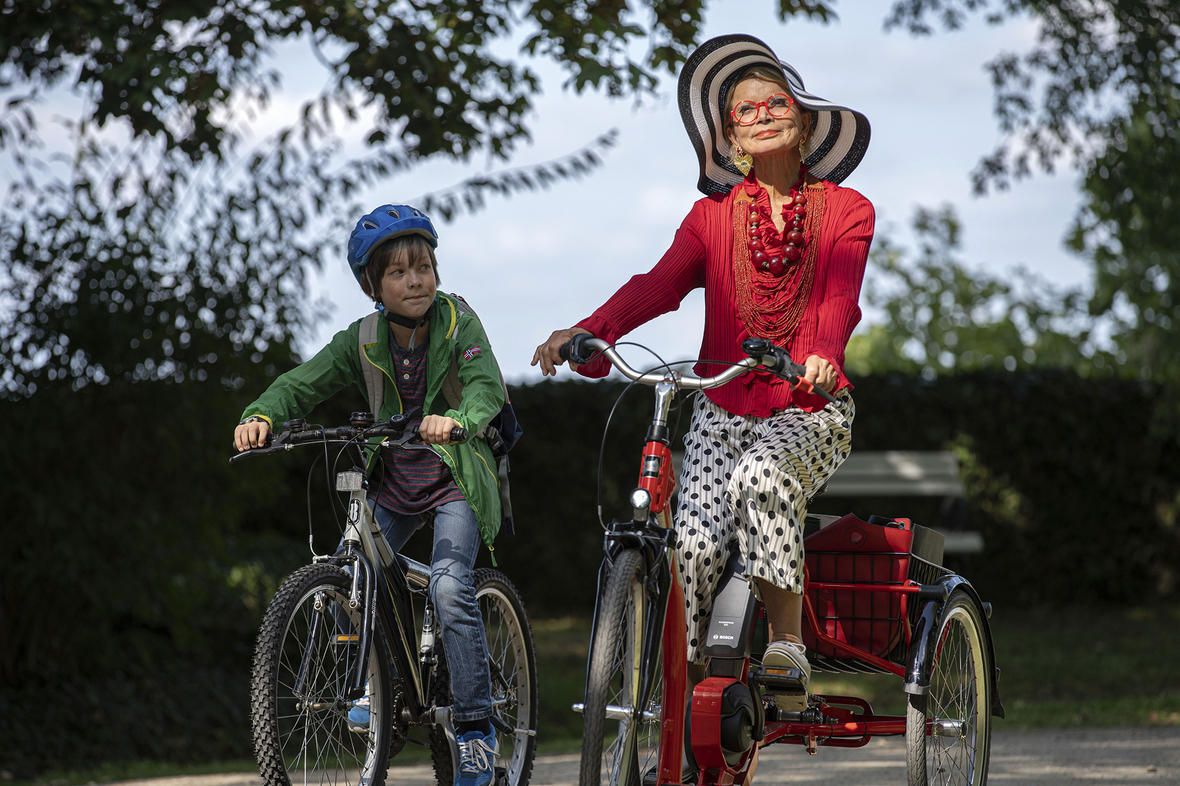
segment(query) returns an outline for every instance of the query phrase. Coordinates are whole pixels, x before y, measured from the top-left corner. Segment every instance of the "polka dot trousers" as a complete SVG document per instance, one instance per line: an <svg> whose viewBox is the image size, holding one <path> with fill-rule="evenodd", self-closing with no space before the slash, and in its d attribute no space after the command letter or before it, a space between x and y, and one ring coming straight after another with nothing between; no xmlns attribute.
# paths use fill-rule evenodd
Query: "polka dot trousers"
<svg viewBox="0 0 1180 786"><path fill-rule="evenodd" d="M677 539L676 558L685 596L689 661L700 661L715 592L733 541L746 559L745 574L750 578L759 578L797 594L803 591L803 558L802 531L807 502L849 455L851 424L856 410L848 390L835 394L838 401L813 414L794 408L767 418L733 416L702 395L698 395L685 446L676 519Z"/></svg>

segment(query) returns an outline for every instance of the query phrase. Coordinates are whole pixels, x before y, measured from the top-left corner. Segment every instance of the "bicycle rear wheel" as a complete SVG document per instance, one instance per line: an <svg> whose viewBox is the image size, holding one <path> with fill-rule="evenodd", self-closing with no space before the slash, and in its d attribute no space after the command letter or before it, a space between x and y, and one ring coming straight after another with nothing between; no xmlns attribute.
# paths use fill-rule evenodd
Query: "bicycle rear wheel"
<svg viewBox="0 0 1180 786"><path fill-rule="evenodd" d="M928 695L922 697L910 695L906 727L908 781L911 786L943 785L980 786L986 782L990 748L991 690L990 676L993 670L981 610L971 597L961 589L953 591L943 612L932 668Z"/></svg>
<svg viewBox="0 0 1180 786"><path fill-rule="evenodd" d="M642 644L647 624L647 598L642 554L634 550L626 550L618 555L610 569L598 610L589 660L585 700L583 707L584 729L579 786L638 786L645 773L656 766L659 754L662 675L657 664L642 663ZM645 668L654 668L655 684L648 700L643 703L637 695Z"/></svg>
<svg viewBox="0 0 1180 786"><path fill-rule="evenodd" d="M493 717L499 750L495 763L495 786L527 786L535 758L537 719L539 709L536 658L531 630L524 607L515 588L503 573L482 567L474 572L475 595L483 621L489 656ZM435 726L431 734L432 759L437 782L442 786L453 782L454 763L449 743L441 729ZM436 688L432 697L437 704L450 704L450 696L445 653L441 653Z"/></svg>
<svg viewBox="0 0 1180 786"><path fill-rule="evenodd" d="M267 786L288 786L292 783L329 783L335 786L382 786L386 778L391 739L404 739L404 728L393 729L399 688L395 683L379 625L374 640L368 668L369 727L350 731L347 718L355 703L346 698L347 683L358 654L360 609L349 607L352 578L335 566L319 564L302 567L289 577L276 594L264 618L255 649L251 704L255 748L261 774Z"/></svg>

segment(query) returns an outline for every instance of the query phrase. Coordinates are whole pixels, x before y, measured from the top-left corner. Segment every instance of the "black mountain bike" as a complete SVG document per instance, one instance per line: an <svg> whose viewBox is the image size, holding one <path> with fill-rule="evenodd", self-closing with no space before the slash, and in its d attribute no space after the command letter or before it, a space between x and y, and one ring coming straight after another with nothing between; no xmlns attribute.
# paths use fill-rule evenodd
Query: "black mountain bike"
<svg viewBox="0 0 1180 786"><path fill-rule="evenodd" d="M346 497L343 541L334 555L313 555L313 563L297 570L280 586L265 615L254 653L251 708L255 748L261 774L267 786L290 786L291 782L380 786L385 782L389 760L409 743L429 747L438 784L450 786L460 756L452 722L447 660L427 593L430 567L391 551L366 502L366 477L360 461L365 440L379 435L387 446L406 448L419 439L406 414L376 424L371 413L354 413L348 426L326 428L290 420L268 446L238 453L232 460L287 451L299 445L320 445L327 455L335 445L337 466L346 455L358 464L336 474L335 490ZM534 646L526 612L513 585L498 570L476 569L475 590L486 631L492 682L493 717L500 750L495 763L495 786L527 786L534 758L538 700ZM368 724L358 724L356 710L367 704ZM452 431L452 443L466 440L465 428Z"/></svg>

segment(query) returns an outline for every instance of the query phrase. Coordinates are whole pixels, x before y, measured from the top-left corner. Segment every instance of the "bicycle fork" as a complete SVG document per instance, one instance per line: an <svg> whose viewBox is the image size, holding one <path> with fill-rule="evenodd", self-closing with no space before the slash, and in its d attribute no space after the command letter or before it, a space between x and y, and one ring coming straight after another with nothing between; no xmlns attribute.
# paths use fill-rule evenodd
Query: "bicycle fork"
<svg viewBox="0 0 1180 786"><path fill-rule="evenodd" d="M369 662L375 629L376 590L377 584L374 567L360 550L360 536L364 506L363 477L358 471L338 473L336 489L353 491L349 504L343 545L346 552L341 556L333 558L333 562L351 574L352 584L346 603L351 610L359 609L361 618L356 635L357 654L346 680L343 700L350 702L358 700L365 694L369 670ZM313 661L312 654L321 624L327 626L329 630L341 630L342 620L334 618L321 593L316 598L314 606L315 614L310 624L301 667L293 691L296 696L305 696L309 664ZM345 635L348 644L353 644L351 635ZM337 631L337 642L341 641L341 634Z"/></svg>

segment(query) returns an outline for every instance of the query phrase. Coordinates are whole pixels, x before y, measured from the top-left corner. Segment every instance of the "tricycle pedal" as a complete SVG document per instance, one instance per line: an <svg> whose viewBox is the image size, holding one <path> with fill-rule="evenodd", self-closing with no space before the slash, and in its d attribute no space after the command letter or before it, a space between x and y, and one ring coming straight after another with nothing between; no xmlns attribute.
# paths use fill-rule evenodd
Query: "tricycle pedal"
<svg viewBox="0 0 1180 786"><path fill-rule="evenodd" d="M804 672L800 668L790 667L764 667L751 670L750 680L761 688L764 692L769 694L798 696L806 694L806 685Z"/></svg>

